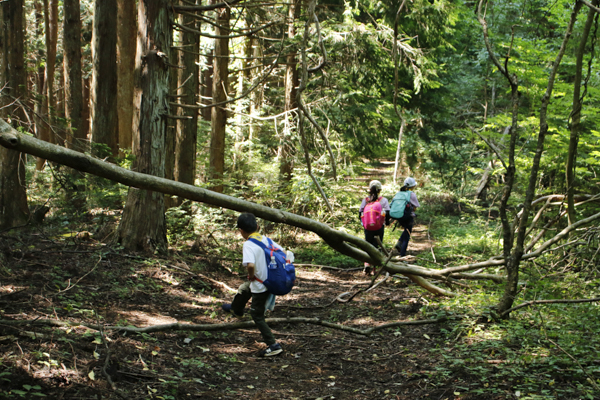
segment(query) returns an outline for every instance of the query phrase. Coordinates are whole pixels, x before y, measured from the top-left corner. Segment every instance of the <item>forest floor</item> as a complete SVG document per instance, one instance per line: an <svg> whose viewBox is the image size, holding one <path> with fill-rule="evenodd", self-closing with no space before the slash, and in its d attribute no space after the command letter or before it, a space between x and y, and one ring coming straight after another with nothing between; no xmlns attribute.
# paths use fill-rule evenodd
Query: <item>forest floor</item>
<svg viewBox="0 0 600 400"><path fill-rule="evenodd" d="M435 364L428 351L439 336L440 324L399 327L378 331L368 336L308 323L279 323L271 326L284 351L281 355L264 359L255 356L264 347L258 331L252 327L234 330L192 331L168 329L150 334L125 334L109 327L119 325L150 326L162 324L227 324L239 321L221 310L221 303L230 302L232 294L217 282L236 288L243 280L224 265L212 264L197 275L189 266L203 261L201 256L179 254L168 259L134 257L121 255L86 237L63 240L33 234L2 238L6 262L0 273L0 398L31 398L41 394L53 399L190 399L454 399L453 388L428 386L428 376L434 372ZM407 279L390 277L373 291L358 296L348 303L336 302L337 295L366 287L371 280L360 271L299 267L298 284L289 295L279 297L272 318L305 317L363 329L391 322L426 319L420 312L423 299L414 285ZM410 252L424 251L429 246L424 227L418 226ZM72 326L49 326L45 320L71 322ZM101 335L92 325L103 326ZM27 321L13 326L9 321ZM112 389L104 369L113 382Z"/></svg>
<svg viewBox="0 0 600 400"><path fill-rule="evenodd" d="M386 280L370 292L362 293L345 303L336 300L341 294L367 288L371 281L361 270L308 267L297 267L298 284L289 295L278 297L275 309L267 318L307 318L339 325L324 326L308 322L282 322L269 324L285 351L276 357L260 358L255 355L265 347L258 332L252 325L234 329L239 320L221 310L221 305L232 300L232 292L227 288L237 288L243 278L235 269L240 260L229 260L193 250L146 258L123 254L97 241L85 232L55 235L41 229L13 236L0 236L0 398L101 399L361 399L470 399L475 397L460 396L450 379L443 385L431 383L438 361L430 352L442 338L443 324L406 325L379 330L369 335L338 329L341 325L362 330L393 322L426 320L432 316L423 315L424 294L408 278L379 276L377 281ZM415 256L432 249L426 225L416 225L408 254ZM145 327L180 323L153 333L122 333L117 326ZM241 239L226 244L236 254L241 254ZM216 329L185 329L191 324L207 324ZM201 249L210 249L213 239L207 238ZM386 243L401 233L387 233ZM241 321L252 321L248 313ZM375 171L370 179L385 171ZM311 262L297 259L295 263Z"/></svg>

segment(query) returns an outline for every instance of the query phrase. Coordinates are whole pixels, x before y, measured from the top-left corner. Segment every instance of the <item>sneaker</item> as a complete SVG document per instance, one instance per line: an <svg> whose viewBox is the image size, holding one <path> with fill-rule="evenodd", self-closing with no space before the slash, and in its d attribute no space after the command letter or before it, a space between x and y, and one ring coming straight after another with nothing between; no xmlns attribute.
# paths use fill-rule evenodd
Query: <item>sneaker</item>
<svg viewBox="0 0 600 400"><path fill-rule="evenodd" d="M269 346L264 350L260 351L258 354L259 357L268 357L277 355L283 352L283 350L280 344L276 343Z"/></svg>
<svg viewBox="0 0 600 400"><path fill-rule="evenodd" d="M230 313L234 316L240 318L243 316L235 313L232 308L232 305L229 303L223 303L221 307L224 311Z"/></svg>

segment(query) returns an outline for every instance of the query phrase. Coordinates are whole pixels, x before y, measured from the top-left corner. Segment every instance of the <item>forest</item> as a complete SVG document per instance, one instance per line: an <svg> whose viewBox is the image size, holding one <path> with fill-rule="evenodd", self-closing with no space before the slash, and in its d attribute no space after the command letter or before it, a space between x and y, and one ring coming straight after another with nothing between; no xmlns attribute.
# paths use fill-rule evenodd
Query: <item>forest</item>
<svg viewBox="0 0 600 400"><path fill-rule="evenodd" d="M390 399L600 399L600 64L596 56L600 11L599 0L384 0L264 2L253 0L1 0L0 5L0 399L6 399ZM293 253L298 282L289 294L280 296L265 317L284 353L268 359L255 356L266 346L249 314L239 319L223 311L247 276L241 260L244 241L235 224L241 212L258 216L259 231ZM368 241L358 213L375 180L389 202L412 177L418 205L406 256L395 249L404 227L390 223L378 244Z"/></svg>

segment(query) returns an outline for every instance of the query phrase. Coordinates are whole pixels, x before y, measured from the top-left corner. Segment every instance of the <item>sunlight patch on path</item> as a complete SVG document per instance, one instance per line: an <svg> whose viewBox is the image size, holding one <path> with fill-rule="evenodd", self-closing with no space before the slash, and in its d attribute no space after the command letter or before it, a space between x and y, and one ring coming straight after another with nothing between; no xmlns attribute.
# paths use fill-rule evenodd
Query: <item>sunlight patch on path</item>
<svg viewBox="0 0 600 400"><path fill-rule="evenodd" d="M123 311L118 313L130 323L136 326L141 327L156 325L175 323L178 322L177 319L162 315L158 314L151 314L139 311Z"/></svg>

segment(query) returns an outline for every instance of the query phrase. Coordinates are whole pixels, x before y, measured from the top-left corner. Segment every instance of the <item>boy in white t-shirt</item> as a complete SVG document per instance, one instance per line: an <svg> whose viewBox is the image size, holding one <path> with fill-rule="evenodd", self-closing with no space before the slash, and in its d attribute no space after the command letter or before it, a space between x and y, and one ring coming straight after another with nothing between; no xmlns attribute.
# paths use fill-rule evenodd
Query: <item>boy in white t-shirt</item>
<svg viewBox="0 0 600 400"><path fill-rule="evenodd" d="M245 306L251 297L252 300L250 313L264 340L267 345L266 349L261 351L258 355L262 357L274 356L283 352L281 345L277 343L271 330L265 320L265 313L266 303L270 294L267 289L261 282L267 279L267 266L264 251L262 248L248 239L253 238L261 241L266 245L268 245L267 237L262 235L257 232L258 228L256 217L250 213L242 213L238 218L237 223L237 227L245 241L243 247L243 265L247 268L248 280L241 285L231 304L222 304L223 310L230 312L234 315L239 317L243 316ZM279 245L273 242L274 247L281 248Z"/></svg>

